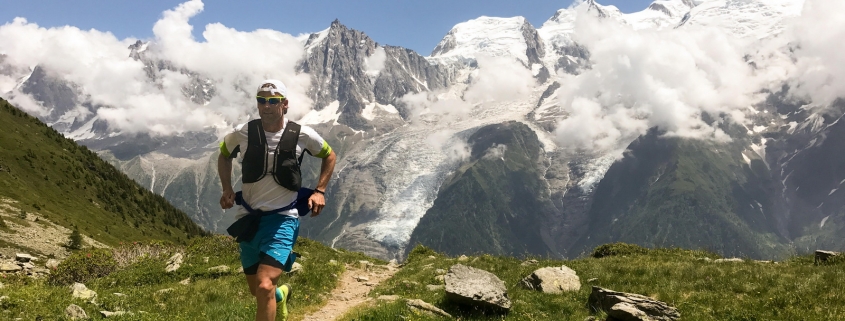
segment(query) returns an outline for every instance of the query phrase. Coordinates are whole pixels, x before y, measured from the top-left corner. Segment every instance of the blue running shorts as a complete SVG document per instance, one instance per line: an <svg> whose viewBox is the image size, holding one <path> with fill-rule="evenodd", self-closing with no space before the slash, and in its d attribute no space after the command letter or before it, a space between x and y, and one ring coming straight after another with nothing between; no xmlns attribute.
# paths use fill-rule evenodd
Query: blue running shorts
<svg viewBox="0 0 845 321"><path fill-rule="evenodd" d="M256 274L258 263L267 263L268 259L272 259L269 265L275 266L280 268L284 271L290 271L296 258L293 252L293 247L297 239L300 223L298 218L285 215L275 214L262 216L256 236L249 242L240 242L240 259L246 275Z"/></svg>

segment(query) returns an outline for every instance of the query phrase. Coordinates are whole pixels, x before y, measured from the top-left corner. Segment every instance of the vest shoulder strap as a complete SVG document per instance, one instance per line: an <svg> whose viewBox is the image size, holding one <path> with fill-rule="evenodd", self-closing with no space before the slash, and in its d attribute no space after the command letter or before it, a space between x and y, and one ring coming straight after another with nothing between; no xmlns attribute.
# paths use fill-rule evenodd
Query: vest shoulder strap
<svg viewBox="0 0 845 321"><path fill-rule="evenodd" d="M284 151L295 151L298 142L301 126L295 122L289 121L282 136L278 146L279 150Z"/></svg>

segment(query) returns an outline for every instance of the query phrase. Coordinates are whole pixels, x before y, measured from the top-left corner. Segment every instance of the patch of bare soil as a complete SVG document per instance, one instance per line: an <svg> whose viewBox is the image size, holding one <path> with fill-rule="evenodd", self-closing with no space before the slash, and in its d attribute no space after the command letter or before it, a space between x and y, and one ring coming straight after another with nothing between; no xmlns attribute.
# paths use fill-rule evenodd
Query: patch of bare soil
<svg viewBox="0 0 845 321"><path fill-rule="evenodd" d="M305 316L303 320L308 321L327 321L334 320L348 312L351 309L373 299L367 297L371 289L385 280L393 276L399 269L396 265L390 264L383 266L362 263L356 266L347 265L346 270L340 277L340 286L334 289L329 296L328 303L317 312Z"/></svg>
<svg viewBox="0 0 845 321"><path fill-rule="evenodd" d="M7 198L0 198L0 213L9 229L14 231L10 233L0 229L0 238L7 246L11 244L12 248L8 247L0 248L0 253L8 257L14 257L14 253L36 251L28 254L46 257L64 258L70 253L63 246L67 242L72 231L67 228L54 223L37 213L27 212L24 220L21 216L21 210L15 206L17 201ZM100 248L108 246L83 235L84 244ZM21 224L16 223L12 218L22 219Z"/></svg>

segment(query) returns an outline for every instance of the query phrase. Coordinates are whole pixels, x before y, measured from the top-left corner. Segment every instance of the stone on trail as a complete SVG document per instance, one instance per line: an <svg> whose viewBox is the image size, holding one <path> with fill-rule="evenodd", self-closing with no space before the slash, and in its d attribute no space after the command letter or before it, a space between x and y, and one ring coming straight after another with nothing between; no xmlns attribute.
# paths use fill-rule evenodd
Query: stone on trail
<svg viewBox="0 0 845 321"><path fill-rule="evenodd" d="M28 254L20 253L16 253L16 261L21 262L29 262L34 260L35 258L32 256Z"/></svg>
<svg viewBox="0 0 845 321"><path fill-rule="evenodd" d="M445 285L446 299L455 303L509 311L512 303L507 295L507 290L503 281L493 274L483 270L470 267L461 264L457 264L450 267L449 271L445 276Z"/></svg>
<svg viewBox="0 0 845 321"><path fill-rule="evenodd" d="M580 278L577 276L575 271L565 266L559 267L548 267L537 269L530 275L526 277L520 282L523 287L530 289L552 294L559 294L565 292L578 291L581 287Z"/></svg>
<svg viewBox="0 0 845 321"><path fill-rule="evenodd" d="M175 271L179 269L183 261L183 255L180 253L176 253L168 260L167 265L165 271L167 272L171 272Z"/></svg>
<svg viewBox="0 0 845 321"><path fill-rule="evenodd" d="M13 272L17 272L22 270L24 269L16 264L4 263L0 263L0 272L6 273Z"/></svg>
<svg viewBox="0 0 845 321"><path fill-rule="evenodd" d="M591 294L588 301L588 305L595 311L601 310L606 312L611 319L639 321L673 321L680 320L680 313L674 308L663 302L652 299L643 295L619 292L614 291L593 286Z"/></svg>
<svg viewBox="0 0 845 321"><path fill-rule="evenodd" d="M65 311L65 315L70 319L72 320L89 319L89 318L86 312L81 307L74 304L72 304L67 307Z"/></svg>
<svg viewBox="0 0 845 321"><path fill-rule="evenodd" d="M422 300L417 299L407 300L407 305L411 308L429 312L431 313L449 318L453 318L450 314Z"/></svg>

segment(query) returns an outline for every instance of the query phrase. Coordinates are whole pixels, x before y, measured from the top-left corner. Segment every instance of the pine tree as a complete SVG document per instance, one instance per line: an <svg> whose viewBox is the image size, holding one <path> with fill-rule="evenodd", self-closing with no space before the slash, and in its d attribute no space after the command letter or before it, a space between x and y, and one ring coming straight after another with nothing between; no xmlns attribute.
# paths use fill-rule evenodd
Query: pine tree
<svg viewBox="0 0 845 321"><path fill-rule="evenodd" d="M68 249L75 250L79 250L81 249L83 245L83 241L82 236L79 231L78 229L74 229L69 238L67 245L66 245Z"/></svg>

